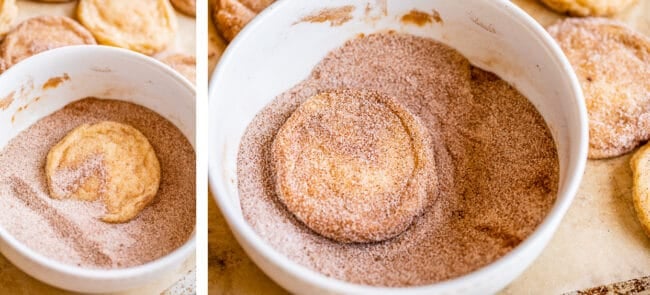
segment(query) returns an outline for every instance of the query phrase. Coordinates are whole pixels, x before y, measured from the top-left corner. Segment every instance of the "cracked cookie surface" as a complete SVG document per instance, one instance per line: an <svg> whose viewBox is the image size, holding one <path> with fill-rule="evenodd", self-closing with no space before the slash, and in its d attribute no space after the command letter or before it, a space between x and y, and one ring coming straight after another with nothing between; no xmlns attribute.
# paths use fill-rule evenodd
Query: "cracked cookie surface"
<svg viewBox="0 0 650 295"><path fill-rule="evenodd" d="M435 166L430 136L417 118L396 101L373 92L344 90L317 94L306 101L293 113L280 129L273 142L272 153L278 197L296 217L317 233L334 240L346 243L378 242L397 236L410 226L415 217L419 216L432 201L436 184Z"/></svg>
<svg viewBox="0 0 650 295"><path fill-rule="evenodd" d="M101 199L105 206L107 212L100 220L110 223L122 223L131 220L152 201L158 190L160 182L160 165L154 149L142 133L130 125L109 121L105 121L93 125L83 124L70 132L48 152L45 170L50 194L54 199L72 199L90 201Z"/></svg>
<svg viewBox="0 0 650 295"><path fill-rule="evenodd" d="M27 20L21 23L7 34L0 48L0 54L5 63L7 68L28 57L44 51L60 47L72 45L96 44L95 40L90 32L74 20L70 18L62 16L39 16Z"/></svg>
<svg viewBox="0 0 650 295"><path fill-rule="evenodd" d="M638 0L540 0L546 5L557 12L577 16L610 16L620 12L637 1Z"/></svg>
<svg viewBox="0 0 650 295"><path fill-rule="evenodd" d="M124 0L113 0L109 1L97 0L80 0L77 9L77 16L79 20L97 39L99 43L133 50L148 55L152 55L165 49L173 42L177 28L177 22L174 10L168 0L140 0L136 1Z"/></svg>
<svg viewBox="0 0 650 295"><path fill-rule="evenodd" d="M595 159L619 156L631 151L644 141L650 139L650 80L646 79L650 76L650 40L645 36L632 30L620 22L599 18L569 18L548 28L550 35L554 37L564 52L574 69L582 87L589 116L590 141L589 158Z"/></svg>

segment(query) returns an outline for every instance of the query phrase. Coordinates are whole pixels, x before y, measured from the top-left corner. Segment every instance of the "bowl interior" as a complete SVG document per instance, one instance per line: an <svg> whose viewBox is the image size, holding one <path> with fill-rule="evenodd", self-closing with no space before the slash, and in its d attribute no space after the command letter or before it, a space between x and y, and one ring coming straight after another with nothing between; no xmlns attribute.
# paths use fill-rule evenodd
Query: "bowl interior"
<svg viewBox="0 0 650 295"><path fill-rule="evenodd" d="M387 1L386 10L380 5L371 5L371 12L366 12L367 1L328 1L327 5L314 2L285 1L272 7L263 17L263 26L259 20L235 41L225 54L211 83L212 123L211 127L212 147L217 151L211 161L218 170L228 204L240 212L236 180L236 159L240 138L253 117L276 96L306 78L317 63L330 51L362 33L367 34L391 30L435 39L455 48L475 65L495 73L518 89L534 104L550 128L558 148L560 160L560 197L565 194L568 182L577 167L581 143L584 137L582 109L570 70L555 53L548 41L533 33L514 6L500 1L488 1L472 0L461 3L454 1ZM340 26L331 26L327 23L297 23L301 18L325 7L338 7L354 3L353 19ZM413 9L428 12L437 11L442 21L429 23L423 26L406 25L400 21L401 17Z"/></svg>
<svg viewBox="0 0 650 295"><path fill-rule="evenodd" d="M255 262L282 264L284 269L315 284L335 285L334 280L321 277L297 266L268 247L243 219L237 187L236 163L240 140L247 126L256 114L275 97L306 78L314 67L328 52L360 34L393 31L432 38L453 47L469 59L472 64L495 73L515 87L528 98L543 116L556 142L560 164L560 177L558 197L555 205L544 222L533 235L512 252L527 259L516 267L512 254L502 258L512 262L512 275L503 275L511 280L537 256L554 231L574 196L583 171L586 157L587 128L586 113L579 85L571 68L559 48L534 20L508 1L469 0L465 1L424 0L363 1L359 0L307 1L283 0L272 6L249 25L227 49L211 81L210 110L210 184L224 215L245 248L256 259L255 251L263 254ZM314 14L325 8L341 7L353 5L352 19L340 25L332 25L328 22L316 23L300 22L304 16ZM441 17L422 26L402 23L401 18L414 9ZM500 283L509 279L494 279ZM349 285L338 285L342 288L353 287ZM274 279L281 280L273 274Z"/></svg>
<svg viewBox="0 0 650 295"><path fill-rule="evenodd" d="M24 60L0 75L0 126L4 126L0 133L0 151L15 136L42 118L77 100L92 96L103 99L117 99L138 104L153 110L177 126L194 148L195 142L195 91L192 85L169 67L151 58L127 50L101 46L70 46L47 51ZM109 292L129 289L169 271L170 266L180 265L195 249L194 232L184 245L163 257L146 264L130 268L106 270L91 270L64 264L44 256L28 248L14 238L4 229L0 227L0 235L3 254L19 267L34 277L62 288L83 292Z"/></svg>

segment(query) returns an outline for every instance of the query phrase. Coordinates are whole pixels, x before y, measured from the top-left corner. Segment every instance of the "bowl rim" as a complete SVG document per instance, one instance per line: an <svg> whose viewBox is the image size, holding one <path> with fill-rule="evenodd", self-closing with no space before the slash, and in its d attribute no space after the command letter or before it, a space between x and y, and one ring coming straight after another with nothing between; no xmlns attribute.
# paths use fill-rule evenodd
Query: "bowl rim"
<svg viewBox="0 0 650 295"><path fill-rule="evenodd" d="M39 265L62 274L95 280L106 280L129 279L167 268L176 261L183 259L187 259L196 248L196 222L193 231L189 238L179 247L161 257L140 265L123 268L105 269L92 269L64 263L39 253L19 241L2 226L0 226L0 238L22 256ZM72 45L49 50L36 54L25 59L0 74L0 82L6 76L18 71L30 63L43 63L61 56L66 57L73 56L80 51L94 52L103 56L108 55L120 56L130 59L150 64L181 84L187 90L193 94L192 99L196 103L196 91L194 85L186 78L161 61L145 55L125 49L102 45ZM15 266L21 267L11 261Z"/></svg>
<svg viewBox="0 0 650 295"><path fill-rule="evenodd" d="M264 259L302 281L334 292L349 293L375 293L379 292L406 293L427 293L440 291L449 288L459 288L469 281L474 281L488 273L502 267L512 260L530 250L548 227L554 233L577 193L586 166L588 146L588 126L587 111L580 83L571 65L559 46L541 25L521 8L507 0L484 0L489 4L518 20L529 32L542 41L546 51L550 53L554 63L565 72L568 76L580 123L580 136L577 140L578 153L569 157L568 171L574 170L571 174L567 174L566 184L558 192L554 205L534 231L512 250L492 262L469 273L449 279L425 285L402 287L387 287L358 284L332 278L294 262L265 242L245 220L234 213L228 200L230 196L223 183L223 173L220 167L220 161L210 156L208 181L212 196L237 239L244 239ZM249 23L228 46L219 60L209 84L209 110L212 115L209 120L210 131L216 127L216 118L220 108L217 89L227 75L224 69L231 63L231 57L258 26L263 25L266 19L285 6L291 5L292 0L279 0L267 8ZM212 144L213 132L208 143Z"/></svg>

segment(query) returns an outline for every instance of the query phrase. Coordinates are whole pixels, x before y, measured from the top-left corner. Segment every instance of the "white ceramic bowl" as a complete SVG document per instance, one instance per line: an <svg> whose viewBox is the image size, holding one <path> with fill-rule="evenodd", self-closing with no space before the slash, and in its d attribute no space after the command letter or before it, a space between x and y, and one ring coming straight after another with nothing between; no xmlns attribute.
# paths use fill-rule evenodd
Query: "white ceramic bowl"
<svg viewBox="0 0 650 295"><path fill-rule="evenodd" d="M385 1L339 0L321 1L283 0L273 5L254 20L230 45L222 57L210 84L210 137L209 182L216 199L227 221L241 245L262 270L282 286L298 294L332 293L341 294L379 294L387 292L391 294L488 294L500 290L520 274L538 256L553 234L575 195L584 170L588 137L586 112L580 87L573 71L559 48L541 26L516 6L505 0L388 0L385 14L377 4ZM313 68L328 52L361 33L368 33L391 30L429 37L440 41L458 50L474 64L495 73L513 85L535 105L550 127L558 148L560 164L559 192L556 203L543 222L528 238L507 255L472 273L443 282L419 287L390 289L353 284L327 277L291 261L262 240L242 217L236 181L236 157L241 137L246 127L255 115L276 96L306 78ZM328 23L295 23L304 16L324 8L344 6L355 5L354 18L341 26L332 26ZM442 23L435 22L421 27L401 23L399 18L413 9L430 12L435 9L442 19ZM371 5L370 17L365 15L366 5Z"/></svg>
<svg viewBox="0 0 650 295"><path fill-rule="evenodd" d="M0 98L6 98L13 92L14 101L5 109L0 109L0 150L16 135L40 119L74 101L91 96L129 101L151 109L175 124L193 145L195 141L195 90L191 83L167 66L151 58L126 50L101 46L72 46L47 51L22 61L0 75ZM11 262L30 275L44 282L64 289L81 292L114 292L136 288L179 269L196 248L194 234L184 245L165 256L149 263L131 268L108 270L91 270L61 263L44 256L25 246L0 226L0 250ZM43 89L42 85L52 77L60 77L67 74L70 79L53 88ZM29 105L26 109L18 112L19 107Z"/></svg>

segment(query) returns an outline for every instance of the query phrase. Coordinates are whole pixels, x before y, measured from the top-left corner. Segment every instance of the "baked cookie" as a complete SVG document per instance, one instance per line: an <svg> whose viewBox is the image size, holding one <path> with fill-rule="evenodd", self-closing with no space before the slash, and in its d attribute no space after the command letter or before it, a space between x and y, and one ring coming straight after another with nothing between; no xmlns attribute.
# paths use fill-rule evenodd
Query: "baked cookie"
<svg viewBox="0 0 650 295"><path fill-rule="evenodd" d="M177 20L173 9L167 0L113 0L109 1L97 0L80 0L77 9L77 16L81 23L91 31L100 44L115 46L125 48L149 55L162 51L173 41L177 28Z"/></svg>
<svg viewBox="0 0 650 295"><path fill-rule="evenodd" d="M18 8L16 5L15 0L0 0L0 37L2 36L10 30L12 25L18 14Z"/></svg>
<svg viewBox="0 0 650 295"><path fill-rule="evenodd" d="M158 190L161 176L159 161L152 146L144 135L132 126L115 122L106 121L91 125L84 124L71 131L63 139L50 149L47 157L45 169L50 195L53 199L71 199L91 201L101 199L105 205L107 212L100 220L110 223L123 223L132 219L152 201Z"/></svg>
<svg viewBox="0 0 650 295"><path fill-rule="evenodd" d="M382 241L397 236L407 229L432 201L437 192L434 157L430 135L420 121L396 101L373 92L345 90L318 94L305 101L290 117L279 130L272 143L271 154L277 196L290 212L312 230L326 237L344 243L361 243Z"/></svg>
<svg viewBox="0 0 650 295"><path fill-rule="evenodd" d="M171 4L180 12L189 16L195 16L196 14L196 7L195 0L170 0Z"/></svg>
<svg viewBox="0 0 650 295"><path fill-rule="evenodd" d="M208 34L208 69L209 77L212 75L213 71L216 66L221 55L224 51L227 45L226 41L223 39L217 31L213 18L209 17Z"/></svg>
<svg viewBox="0 0 650 295"><path fill-rule="evenodd" d="M8 33L5 38L0 47L0 56L5 61L7 68L26 58L38 53L51 49L71 45L92 44L96 44L95 40L92 35L82 26L71 18L60 16L39 16L27 20L21 23Z"/></svg>
<svg viewBox="0 0 650 295"><path fill-rule="evenodd" d="M633 201L636 213L639 221L649 238L650 236L650 144L647 144L638 150L631 159L630 163L633 173Z"/></svg>
<svg viewBox="0 0 650 295"><path fill-rule="evenodd" d="M576 16L611 16L620 12L637 1L638 0L540 0L550 8L560 13Z"/></svg>
<svg viewBox="0 0 650 295"><path fill-rule="evenodd" d="M167 64L191 81L193 83L195 83L196 69L196 61L194 56L192 56L181 54L175 54L164 57L160 60Z"/></svg>
<svg viewBox="0 0 650 295"><path fill-rule="evenodd" d="M650 139L650 78L650 40L646 37L618 22L599 18L569 18L548 28L549 33L554 37L568 58L574 69L581 83L589 116L590 142L589 158L595 159L619 156L632 150L642 142Z"/></svg>
<svg viewBox="0 0 650 295"><path fill-rule="evenodd" d="M274 2L274 0L217 0L213 16L216 26L222 37L228 41L232 41L235 37L243 28L247 24L259 13Z"/></svg>

